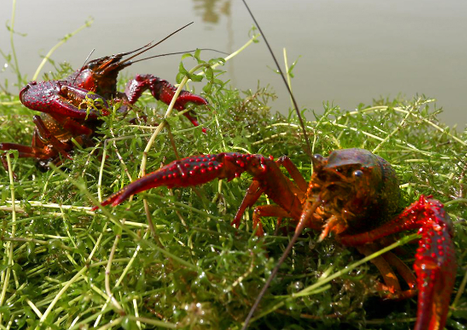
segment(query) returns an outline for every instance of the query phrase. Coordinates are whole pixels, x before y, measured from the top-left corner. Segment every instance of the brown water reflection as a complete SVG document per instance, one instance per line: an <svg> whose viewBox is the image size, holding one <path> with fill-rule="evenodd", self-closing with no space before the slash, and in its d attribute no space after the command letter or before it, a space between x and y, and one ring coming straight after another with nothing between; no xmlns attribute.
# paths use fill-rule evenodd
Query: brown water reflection
<svg viewBox="0 0 467 330"><path fill-rule="evenodd" d="M219 0L193 0L195 4L194 9L196 14L199 15L200 10L202 12L200 16L202 17L203 22L210 23L214 23L214 24L218 23L221 15L224 15L228 17L231 16L230 8L231 2L230 0L225 1Z"/></svg>
<svg viewBox="0 0 467 330"><path fill-rule="evenodd" d="M351 111L360 103L371 103L373 98L396 96L400 93L410 98L418 93L437 98L438 104L446 110L441 119L463 128L467 122L467 111L463 97L467 88L467 0L414 0L409 2L401 0L385 1L363 0L346 1L336 0L278 0L258 1L250 0L250 6L266 33L277 55L281 57L283 47L287 48L290 63L299 58L292 84L300 105L320 113L324 102L329 101ZM53 55L55 62L68 61L76 68L81 65L91 49L96 48L93 58L135 48L152 40L161 38L189 21L195 21L194 25L158 47L155 53L200 48L214 48L229 52L235 50L247 41L252 22L241 2L225 0L189 0L165 1L144 0L128 2L82 0L78 2L44 0L18 2L15 29L27 37L16 36L15 43L21 72L30 78L44 55L59 39L79 26L91 15L95 24L70 40ZM255 89L259 80L262 85L271 84L280 98L272 104L275 111L288 112L289 100L281 81L272 70L273 64L263 42L251 47L226 65L227 76L235 87L242 89ZM149 72L173 81L178 68L179 56L139 63L126 70L131 74ZM0 72L0 84L9 79L9 90L14 91L15 77L8 68ZM4 0L0 13L0 23L11 19L11 1ZM10 49L8 31L0 27L0 49L8 53ZM49 64L44 70L54 70ZM206 58L217 55L205 53Z"/></svg>

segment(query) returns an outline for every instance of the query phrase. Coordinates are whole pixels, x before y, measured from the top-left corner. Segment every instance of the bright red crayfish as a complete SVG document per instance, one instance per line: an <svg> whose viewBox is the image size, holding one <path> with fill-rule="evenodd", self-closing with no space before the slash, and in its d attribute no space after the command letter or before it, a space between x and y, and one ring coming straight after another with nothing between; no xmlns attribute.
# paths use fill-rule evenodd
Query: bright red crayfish
<svg viewBox="0 0 467 330"><path fill-rule="evenodd" d="M71 158L69 153L73 148L72 138L81 145L89 146L96 127L100 124L98 117L108 115L108 102L116 103L123 100L123 109L135 103L145 90L149 90L155 98L169 104L177 89L167 81L150 74L138 75L128 82L124 93L118 92L116 88L118 72L136 62L131 60L157 45L151 43L132 51L102 57L91 61L65 79L61 80L37 82L31 82L20 91L20 99L23 104L30 109L42 112L40 116L36 115L32 118L36 126L33 134L31 147L13 143L0 143L0 150L17 150L20 157L36 158L38 167L47 170L49 162L60 163L60 155L66 158ZM207 101L202 97L183 90L177 99L174 108L181 110L185 109L186 103L191 102L200 105L206 105ZM197 127L199 122L187 111L184 115ZM87 110L86 100L92 100L97 109ZM7 163L2 158L5 168ZM128 54L133 56L124 59Z"/></svg>
<svg viewBox="0 0 467 330"><path fill-rule="evenodd" d="M230 180L246 172L253 176L253 180L232 223L238 227L245 209L254 205L263 192L277 204L257 206L253 214L253 220L258 234L262 235L261 217L292 218L298 223L294 238L289 244L289 248L305 226L322 232L319 239L323 239L332 231L337 241L348 246L355 246L361 253L368 255L377 250L376 241L394 233L417 228L422 237L415 258L414 268L418 279L400 259L390 252L373 260L383 276L385 284L380 288L387 293L387 297L399 299L415 296L418 287L418 313L415 329L442 329L445 325L457 267L452 239L453 231L451 222L441 203L425 195L401 212L399 208L400 191L395 172L386 160L363 149L334 150L328 157L313 155L313 175L308 185L296 167L286 156L276 161L261 155L233 153L194 156L175 161L133 182L104 201L102 205L118 205L134 194L159 186L176 187L196 186L218 178ZM393 266L411 288L403 292L393 269ZM286 169L293 181L282 173L280 165Z"/></svg>

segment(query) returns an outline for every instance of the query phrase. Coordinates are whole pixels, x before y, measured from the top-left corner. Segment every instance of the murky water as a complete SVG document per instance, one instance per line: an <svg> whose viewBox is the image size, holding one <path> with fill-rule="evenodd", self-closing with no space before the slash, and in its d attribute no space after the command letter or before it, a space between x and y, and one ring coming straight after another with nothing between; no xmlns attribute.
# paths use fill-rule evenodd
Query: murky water
<svg viewBox="0 0 467 330"><path fill-rule="evenodd" d="M360 103L371 103L372 99L381 97L394 97L400 94L410 98L418 93L438 99L437 105L444 108L443 121L463 129L467 122L467 108L464 98L467 90L467 0L414 0L410 1L340 0L270 0L266 1L250 0L250 4L278 57L282 58L282 47L287 49L289 62L299 59L292 85L300 105L322 113L322 103L328 101L349 110L353 109ZM20 33L27 33L27 37L15 36L15 44L21 72L31 78L44 55L58 40L84 23L91 15L94 19L93 25L72 38L52 55L55 61L68 61L76 68L80 67L91 50L96 49L93 58L133 49L150 41L159 39L188 22L195 21L194 25L159 46L153 53L157 53L206 47L230 52L238 48L247 41L252 22L240 0L228 0L126 1L100 0L63 1L43 0L39 1L18 1L16 13L15 30ZM241 89L255 89L259 80L262 85L271 84L280 98L272 104L275 111L288 112L289 100L281 81L271 68L274 66L263 41L249 48L225 66L233 85ZM128 69L129 74L152 73L172 81L178 70L179 55L171 58L162 58L136 64ZM2 0L0 11L0 23L11 21L11 0ZM0 28L0 50L11 52L7 28ZM15 76L7 69L0 73L0 85L7 78L10 84L9 90L14 91ZM53 70L49 64L44 70Z"/></svg>

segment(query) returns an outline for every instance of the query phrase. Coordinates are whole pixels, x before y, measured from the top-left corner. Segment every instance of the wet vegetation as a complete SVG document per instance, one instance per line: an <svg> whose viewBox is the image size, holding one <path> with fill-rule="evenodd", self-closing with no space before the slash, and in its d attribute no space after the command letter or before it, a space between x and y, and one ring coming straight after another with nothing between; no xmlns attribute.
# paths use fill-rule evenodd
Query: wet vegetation
<svg viewBox="0 0 467 330"><path fill-rule="evenodd" d="M266 87L243 91L231 89L219 70L197 57L198 63L205 72L203 83L189 84L210 101L210 108L197 107L196 111L207 133L192 127L184 117L176 114L164 119L166 105L153 102L152 96L143 97L124 119L118 112L104 118L93 148L75 148L73 158L47 172L39 172L31 159L20 159L12 152L10 171L0 170L0 280L0 329L71 329L120 327L126 329L174 328L181 329L239 329L256 297L292 235L293 223L277 227L274 217L264 221L266 236L261 239L253 236L249 212L238 230L229 226L252 178L246 175L228 182L217 180L199 187L176 189L158 188L143 193L117 207L91 212L92 205L139 177L142 166L149 172L175 159L197 154L236 151L290 157L308 180L311 175L311 164L295 112L284 117L269 108L275 93ZM467 278L467 195L467 130L456 131L439 122L436 115L440 112L429 97L417 96L409 100L375 100L373 105L359 105L355 111L349 112L327 103L319 116L310 109L303 109L313 152L326 155L334 149L356 147L371 150L391 162L398 173L406 204L416 200L420 194L432 195L443 202L454 223L458 268L447 328L464 329L467 322L467 299L464 291ZM416 316L416 299L395 302L382 300L374 285L381 278L371 262L353 267L362 257L356 250L336 243L331 237L317 244L318 232L306 231L295 246L261 304L250 329L407 329L412 327ZM19 104L17 95L1 92L0 97L0 141L29 144L33 129L31 112ZM416 244L404 244L400 257L409 264L413 263ZM66 66L57 66L54 77L65 77L72 71ZM162 122L165 127L154 137L154 133ZM270 203L263 195L258 204ZM181 65L180 78L188 73ZM340 275L329 281L325 280L336 273ZM13 180L12 169L19 179Z"/></svg>

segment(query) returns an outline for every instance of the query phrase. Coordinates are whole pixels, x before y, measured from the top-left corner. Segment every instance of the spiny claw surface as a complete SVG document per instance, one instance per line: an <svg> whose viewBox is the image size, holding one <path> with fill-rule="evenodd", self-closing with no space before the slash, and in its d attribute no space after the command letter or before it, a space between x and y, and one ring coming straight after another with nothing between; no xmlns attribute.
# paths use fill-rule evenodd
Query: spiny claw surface
<svg viewBox="0 0 467 330"><path fill-rule="evenodd" d="M342 235L337 239L346 245L356 246L377 240L392 234L406 230L417 229L422 236L415 257L414 269L417 276L418 298L418 306L416 330L429 329L443 329L446 322L451 294L453 289L457 266L455 256L455 249L452 239L453 233L452 224L441 203L430 196L426 197L422 195L419 199L411 205L400 215L376 229L356 235Z"/></svg>
<svg viewBox="0 0 467 330"><path fill-rule="evenodd" d="M448 313L450 299L454 284L457 265L456 265L454 245L452 241L452 225L440 202L430 199L424 199L420 198L419 203L421 207L425 208L424 219L421 220L422 226L419 232L422 236L415 258L414 268L417 275L418 289L419 289L418 298L419 303L418 308L416 330L429 329L441 329L445 326Z"/></svg>
<svg viewBox="0 0 467 330"><path fill-rule="evenodd" d="M205 183L217 178L221 178L225 177L223 169L224 165L222 162L224 154L218 155L203 155L196 157L191 157L183 160L175 161L135 181L102 203L103 206L112 203L113 206L118 205L132 195L159 186L166 186L170 188L175 186L184 187L197 185Z"/></svg>
<svg viewBox="0 0 467 330"><path fill-rule="evenodd" d="M202 155L190 157L175 161L133 182L104 201L101 206L109 205L116 206L131 196L140 192L153 188L161 186L174 187L185 187L198 185L206 183L216 178L221 179L226 178L230 180L241 175L245 171L259 178L263 176L265 181L272 181L280 185L282 174L276 165L274 161L261 155L234 153L221 153L216 155ZM280 189L275 192L269 192L271 195L280 194Z"/></svg>
<svg viewBox="0 0 467 330"><path fill-rule="evenodd" d="M170 188L176 186L184 187L197 185L205 183L217 178L221 178L230 177L224 166L223 161L227 154L223 153L216 155L202 155L175 161L133 182L118 192L111 196L102 203L102 207L109 204L115 206L121 203L132 195L159 186L166 186Z"/></svg>
<svg viewBox="0 0 467 330"><path fill-rule="evenodd" d="M43 82L31 82L22 89L20 93L20 99L23 104L30 109L52 114L58 114L69 117L83 119L87 118L92 119L97 119L99 115L104 116L109 114L107 101L104 98L96 94L82 88L76 87L62 81L45 81ZM100 112L93 109L89 110L85 109L80 109L78 106L87 99L95 101L99 100Z"/></svg>

